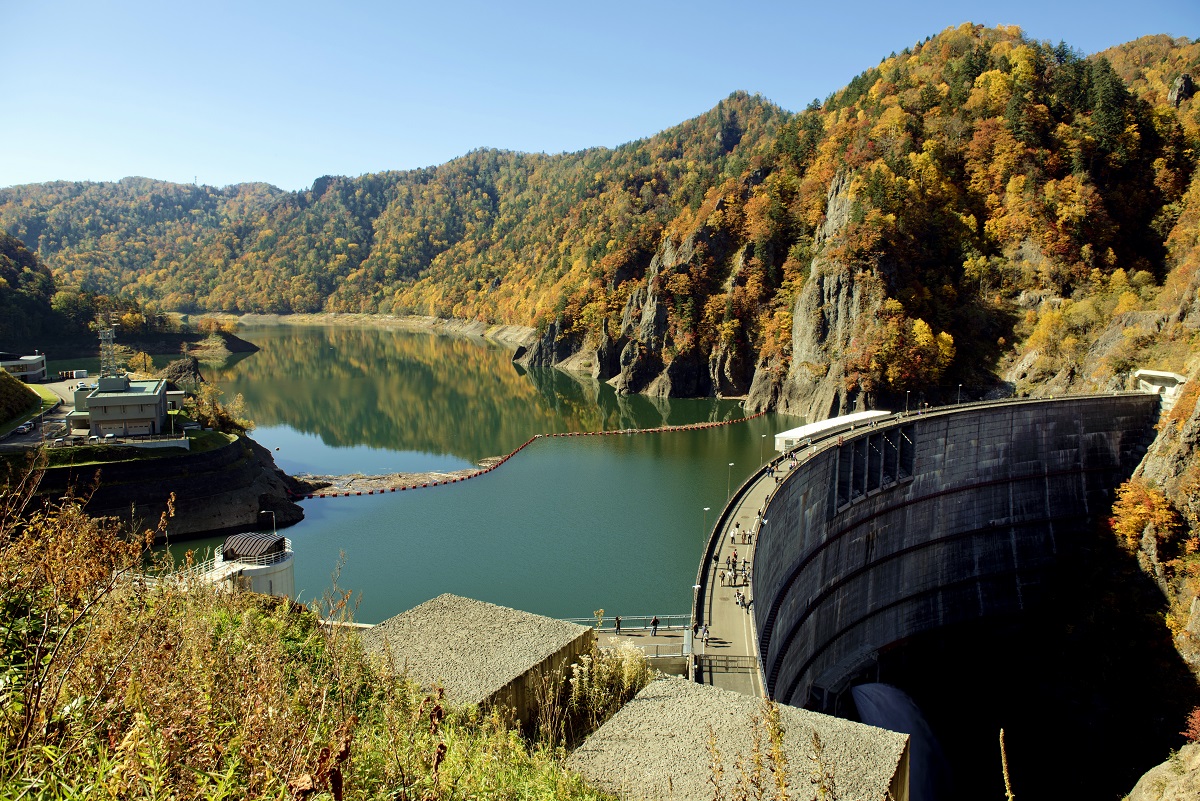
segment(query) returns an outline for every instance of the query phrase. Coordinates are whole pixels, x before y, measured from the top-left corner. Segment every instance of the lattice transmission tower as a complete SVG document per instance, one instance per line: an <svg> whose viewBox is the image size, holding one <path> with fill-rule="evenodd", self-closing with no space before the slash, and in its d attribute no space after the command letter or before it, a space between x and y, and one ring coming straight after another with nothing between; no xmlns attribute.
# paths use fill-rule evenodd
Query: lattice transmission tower
<svg viewBox="0 0 1200 801"><path fill-rule="evenodd" d="M116 351L115 340L115 332L116 324L115 315L111 315L108 325L100 328L99 332L100 350L100 377L118 376L122 374Z"/></svg>

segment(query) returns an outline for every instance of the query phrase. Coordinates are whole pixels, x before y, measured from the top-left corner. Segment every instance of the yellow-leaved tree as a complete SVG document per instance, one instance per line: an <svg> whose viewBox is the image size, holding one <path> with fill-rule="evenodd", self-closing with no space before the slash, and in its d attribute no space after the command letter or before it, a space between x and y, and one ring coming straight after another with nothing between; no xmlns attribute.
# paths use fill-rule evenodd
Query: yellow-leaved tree
<svg viewBox="0 0 1200 801"><path fill-rule="evenodd" d="M1180 516L1162 492L1146 483L1143 479L1135 477L1128 480L1118 488L1116 501L1113 506L1113 515L1110 519L1110 526L1122 544L1131 551L1136 550L1148 526L1152 528L1156 543L1161 546L1171 544L1182 528ZM1184 547L1189 551L1194 551L1196 543L1193 537Z"/></svg>

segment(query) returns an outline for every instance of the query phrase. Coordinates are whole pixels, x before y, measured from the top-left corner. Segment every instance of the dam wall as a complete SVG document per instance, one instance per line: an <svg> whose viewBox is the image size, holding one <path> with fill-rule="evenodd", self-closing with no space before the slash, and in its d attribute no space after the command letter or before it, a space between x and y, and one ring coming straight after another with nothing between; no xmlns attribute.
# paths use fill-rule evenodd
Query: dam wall
<svg viewBox="0 0 1200 801"><path fill-rule="evenodd" d="M1099 517L1109 514L1113 489L1132 473L1153 436L1160 400L1154 395L1122 394L1054 399L971 404L919 415L899 415L796 451L801 461L772 495L754 555L754 618L759 658L768 695L780 702L822 710L887 646L924 631L987 616L1018 612L1036 605L1049 572L1083 542Z"/></svg>

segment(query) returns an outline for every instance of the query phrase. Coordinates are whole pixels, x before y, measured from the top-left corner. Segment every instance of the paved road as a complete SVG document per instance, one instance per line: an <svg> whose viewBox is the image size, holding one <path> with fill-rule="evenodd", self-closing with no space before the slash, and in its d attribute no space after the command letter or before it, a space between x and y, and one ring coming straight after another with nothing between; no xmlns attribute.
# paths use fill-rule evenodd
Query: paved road
<svg viewBox="0 0 1200 801"><path fill-rule="evenodd" d="M743 530L752 530L757 512L765 507L768 496L777 486L776 479L763 476L756 481L739 500L727 519L716 554L716 561L708 564L707 587L702 613L709 626L710 636L708 646L699 641L695 647L698 681L749 695L763 696L763 689L756 665L752 615L734 600L739 589L752 602L751 590L740 571L736 583L731 583L726 564L735 551L739 564L753 563L754 545L743 544L741 537L730 537L736 526ZM720 579L722 571L726 571L725 582Z"/></svg>

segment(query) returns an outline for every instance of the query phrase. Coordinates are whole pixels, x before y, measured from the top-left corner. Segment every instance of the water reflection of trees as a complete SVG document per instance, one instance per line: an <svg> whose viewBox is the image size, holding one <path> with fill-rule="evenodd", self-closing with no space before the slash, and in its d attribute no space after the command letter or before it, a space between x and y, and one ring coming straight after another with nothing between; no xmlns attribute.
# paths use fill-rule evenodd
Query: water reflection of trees
<svg viewBox="0 0 1200 801"><path fill-rule="evenodd" d="M363 445L455 455L472 460L508 451L534 434L563 431L654 427L742 416L734 402L706 400L671 400L618 395L605 383L555 370L521 370L511 363L509 352L478 340L364 328L283 326L253 330L246 335L263 348L251 357L204 371L231 393L242 392L251 416L261 425L286 425L302 432L319 435L326 444L337 446Z"/></svg>

